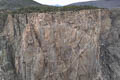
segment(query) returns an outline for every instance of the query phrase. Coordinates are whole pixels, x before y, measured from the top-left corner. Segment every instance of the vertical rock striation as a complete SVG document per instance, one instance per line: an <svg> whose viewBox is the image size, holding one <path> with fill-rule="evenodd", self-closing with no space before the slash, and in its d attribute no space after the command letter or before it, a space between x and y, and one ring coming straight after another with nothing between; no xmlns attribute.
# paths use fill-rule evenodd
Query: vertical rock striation
<svg viewBox="0 0 120 80"><path fill-rule="evenodd" d="M100 60L101 63L103 76L105 77L105 80L120 80L120 10L118 9L115 9L111 10L110 18L111 20L111 26L109 31L107 31L103 34L101 34L100 41L102 42L100 43L105 45L101 45L101 50L100 48L101 52L101 56L100 58L101 62Z"/></svg>
<svg viewBox="0 0 120 80"><path fill-rule="evenodd" d="M118 80L120 79L119 70L120 69L119 62L119 39L120 35L116 36L119 32L119 25L115 20L119 21L115 17L113 13L111 15L110 11L103 9L96 9L94 10L85 10L74 12L70 11L62 12L40 13L18 14L13 14L15 15L9 14L5 19L5 21L0 23L0 80ZM0 18L0 21L2 21L2 18Z"/></svg>

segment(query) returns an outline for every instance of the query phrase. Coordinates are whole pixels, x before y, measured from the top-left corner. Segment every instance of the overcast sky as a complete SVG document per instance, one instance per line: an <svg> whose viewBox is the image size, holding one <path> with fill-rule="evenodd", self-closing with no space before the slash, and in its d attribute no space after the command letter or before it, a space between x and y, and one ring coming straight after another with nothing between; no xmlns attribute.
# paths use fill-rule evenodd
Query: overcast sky
<svg viewBox="0 0 120 80"><path fill-rule="evenodd" d="M33 0L43 4L52 5L57 5L55 4L59 5L57 4L62 5L66 5L72 3L79 2L90 1L94 1L92 0Z"/></svg>

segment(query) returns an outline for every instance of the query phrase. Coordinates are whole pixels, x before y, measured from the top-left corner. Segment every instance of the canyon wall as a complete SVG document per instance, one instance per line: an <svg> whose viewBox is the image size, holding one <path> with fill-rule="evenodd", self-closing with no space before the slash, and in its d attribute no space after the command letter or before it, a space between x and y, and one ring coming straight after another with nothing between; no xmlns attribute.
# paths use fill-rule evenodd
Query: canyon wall
<svg viewBox="0 0 120 80"><path fill-rule="evenodd" d="M75 12L71 11L61 12L39 13L14 14L10 14L6 17L0 17L0 73L0 80L119 80L120 78L120 61L119 63L120 58L119 55L120 51L119 47L120 43L119 21L119 17L116 18L116 15L119 16L118 13L112 13L109 11L105 9L96 9L92 10L83 10Z"/></svg>

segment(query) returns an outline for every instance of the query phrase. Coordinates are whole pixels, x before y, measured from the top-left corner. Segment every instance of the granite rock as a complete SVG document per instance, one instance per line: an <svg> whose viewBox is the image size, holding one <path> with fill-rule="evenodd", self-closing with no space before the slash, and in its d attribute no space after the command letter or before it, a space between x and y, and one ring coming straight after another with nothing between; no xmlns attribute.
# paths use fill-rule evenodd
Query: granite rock
<svg viewBox="0 0 120 80"><path fill-rule="evenodd" d="M71 11L60 12L38 13L15 14L10 14L6 17L5 21L0 23L0 80L120 80L120 54L119 56L120 51L119 47L120 43L119 24L120 19L118 14L120 14L119 11L116 15L112 12L105 9L96 9L92 10L83 10L75 12ZM1 22L3 18L0 18Z"/></svg>

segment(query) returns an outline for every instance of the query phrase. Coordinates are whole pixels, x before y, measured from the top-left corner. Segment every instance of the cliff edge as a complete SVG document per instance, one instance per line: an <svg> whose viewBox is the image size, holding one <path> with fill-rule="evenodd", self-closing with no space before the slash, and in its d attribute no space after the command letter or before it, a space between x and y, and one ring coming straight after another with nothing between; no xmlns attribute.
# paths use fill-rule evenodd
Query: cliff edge
<svg viewBox="0 0 120 80"><path fill-rule="evenodd" d="M120 58L120 51L119 47L120 39L119 15L120 13L119 12L115 13L107 10L105 9L90 9L92 10L70 11L60 12L38 13L15 14L11 14L2 16L0 18L0 80L120 80L120 66L119 62Z"/></svg>

